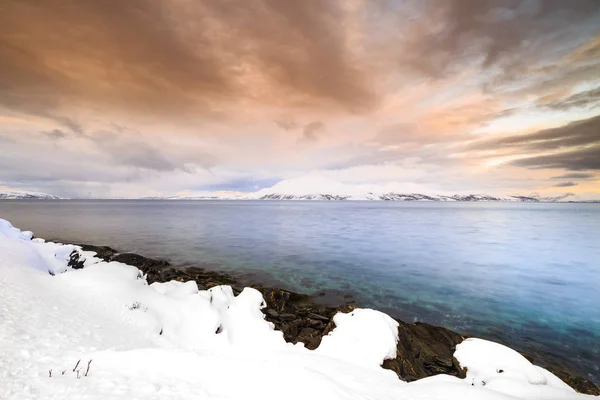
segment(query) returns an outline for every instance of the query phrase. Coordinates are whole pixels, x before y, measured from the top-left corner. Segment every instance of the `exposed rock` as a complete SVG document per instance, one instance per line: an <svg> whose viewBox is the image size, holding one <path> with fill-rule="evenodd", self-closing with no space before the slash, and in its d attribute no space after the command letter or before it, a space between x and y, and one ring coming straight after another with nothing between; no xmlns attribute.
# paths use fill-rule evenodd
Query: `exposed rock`
<svg viewBox="0 0 600 400"><path fill-rule="evenodd" d="M291 321L295 319L296 317L296 315L291 313L282 313L276 316L268 315L273 318L277 318L277 317L283 321Z"/></svg>
<svg viewBox="0 0 600 400"><path fill-rule="evenodd" d="M101 259L107 262L111 261L112 257L117 253L117 251L107 246L98 246L83 244L79 244L83 251L91 251L96 253L96 257Z"/></svg>
<svg viewBox="0 0 600 400"><path fill-rule="evenodd" d="M394 371L402 380L413 381L425 377L440 374L446 374L464 378L466 373L459 365L453 354L457 345L463 341L463 336L444 328L422 323L409 324L399 320L399 325L398 329L399 337L397 348L397 355L395 359L385 361L383 367Z"/></svg>
<svg viewBox="0 0 600 400"><path fill-rule="evenodd" d="M80 254L78 250L73 250L70 255L69 258L68 262L68 266L74 269L80 269L84 267L84 260L81 260Z"/></svg>
<svg viewBox="0 0 600 400"><path fill-rule="evenodd" d="M591 395L600 396L600 388L592 382L585 378L571 375L565 372L553 367L546 368L553 373L570 386L577 391L581 393Z"/></svg>
<svg viewBox="0 0 600 400"><path fill-rule="evenodd" d="M307 317L317 320L328 322L330 318L320 315L313 313L308 313Z"/></svg>

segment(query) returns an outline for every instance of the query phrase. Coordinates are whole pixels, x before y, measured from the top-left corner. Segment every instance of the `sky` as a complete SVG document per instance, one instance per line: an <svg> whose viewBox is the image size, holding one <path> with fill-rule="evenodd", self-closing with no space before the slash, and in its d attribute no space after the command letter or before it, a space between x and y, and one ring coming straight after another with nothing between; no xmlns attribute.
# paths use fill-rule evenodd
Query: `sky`
<svg viewBox="0 0 600 400"><path fill-rule="evenodd" d="M314 176L351 184L399 184L429 192L509 194L550 194L571 193L600 197L600 2L596 0L350 0L346 1L224 0L3 0L0 4L0 188L41 191L67 197L138 197L182 194L251 192L273 185L282 180Z"/></svg>

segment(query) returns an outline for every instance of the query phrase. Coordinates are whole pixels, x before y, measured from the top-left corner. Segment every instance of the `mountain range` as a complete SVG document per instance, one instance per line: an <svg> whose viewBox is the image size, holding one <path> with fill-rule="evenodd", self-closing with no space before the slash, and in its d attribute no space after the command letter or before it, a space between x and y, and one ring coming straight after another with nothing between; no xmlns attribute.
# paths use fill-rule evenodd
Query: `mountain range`
<svg viewBox="0 0 600 400"><path fill-rule="evenodd" d="M0 190L0 200L11 200L28 199L51 200L57 200L61 199L61 197L49 194L37 192Z"/></svg>
<svg viewBox="0 0 600 400"><path fill-rule="evenodd" d="M526 195L494 195L475 193L432 193L424 188L414 184L408 183L366 184L348 184L321 177L309 177L288 180L284 180L269 188L265 188L252 193L236 193L230 194L207 192L192 194L169 196L143 197L148 200L361 200L396 201L428 201L451 202L591 202L595 203L600 202L597 198L566 193L554 196L543 196L535 193ZM29 199L56 200L61 198L54 195L37 192L0 190L0 199Z"/></svg>
<svg viewBox="0 0 600 400"><path fill-rule="evenodd" d="M489 202L505 201L510 202L590 202L590 200L571 193L567 193L555 196L543 196L538 194L522 195L495 195L471 193L456 194L450 193L432 193L424 191L422 187L413 184L391 183L379 185L365 184L348 184L320 177L303 177L290 180L284 180L269 188L262 189L256 192L238 195L217 195L209 193L205 194L162 197L156 197L152 199L183 200L324 200L367 200L400 201L430 201ZM592 203L599 200L591 200Z"/></svg>

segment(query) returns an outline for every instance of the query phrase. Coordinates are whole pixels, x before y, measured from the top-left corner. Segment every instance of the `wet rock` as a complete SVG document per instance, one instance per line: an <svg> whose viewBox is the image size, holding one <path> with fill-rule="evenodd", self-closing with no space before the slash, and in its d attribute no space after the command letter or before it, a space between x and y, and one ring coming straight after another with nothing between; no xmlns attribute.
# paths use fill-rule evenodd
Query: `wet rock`
<svg viewBox="0 0 600 400"><path fill-rule="evenodd" d="M280 319L283 321L291 321L295 319L296 317L296 315L291 313L282 313L278 314L279 319Z"/></svg>
<svg viewBox="0 0 600 400"><path fill-rule="evenodd" d="M307 325L311 327L311 328L319 330L323 330L325 326L323 322L321 321L308 318L304 320L306 326Z"/></svg>
<svg viewBox="0 0 600 400"><path fill-rule="evenodd" d="M307 316L308 317L314 320L318 320L322 321L327 322L330 320L330 317L326 317L318 314L312 313L308 313Z"/></svg>
<svg viewBox="0 0 600 400"><path fill-rule="evenodd" d="M548 370L557 376L566 383L574 389L580 393L589 395L600 396L600 387L596 385L588 379L581 377L577 376L573 376L555 367L549 367Z"/></svg>
<svg viewBox="0 0 600 400"><path fill-rule="evenodd" d="M309 328L304 328L300 331L299 335L304 336L312 337L317 334L317 331L315 329Z"/></svg>
<svg viewBox="0 0 600 400"><path fill-rule="evenodd" d="M144 272L154 268L159 268L163 269L171 265L167 261L161 260L150 259L140 255L133 253L120 253L122 254L117 254L112 257L111 261L119 262L134 266Z"/></svg>
<svg viewBox="0 0 600 400"><path fill-rule="evenodd" d="M109 262L116 253L117 255L117 251L107 246L98 246L83 244L79 244L83 251L91 251L96 253L96 257L101 259L104 261Z"/></svg>

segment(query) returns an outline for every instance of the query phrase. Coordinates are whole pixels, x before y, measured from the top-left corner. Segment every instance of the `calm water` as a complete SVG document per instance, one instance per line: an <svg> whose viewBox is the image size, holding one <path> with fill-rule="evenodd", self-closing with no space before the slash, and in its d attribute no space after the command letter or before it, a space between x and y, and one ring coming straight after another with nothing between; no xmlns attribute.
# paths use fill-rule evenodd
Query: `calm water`
<svg viewBox="0 0 600 400"><path fill-rule="evenodd" d="M162 257L182 265L202 265L255 278L290 289L311 294L322 292L352 294L360 305L380 309L408 321L424 321L445 326L458 331L497 340L529 353L541 354L599 382L600 375L600 204L338 202L51 201L1 201L0 218L8 219L17 227L33 231L37 236L71 242L101 244L154 257Z"/></svg>

